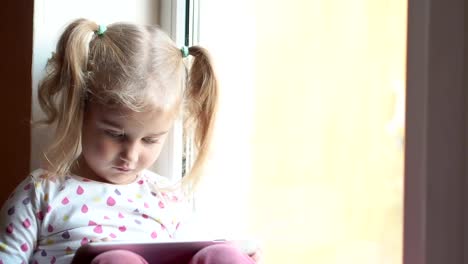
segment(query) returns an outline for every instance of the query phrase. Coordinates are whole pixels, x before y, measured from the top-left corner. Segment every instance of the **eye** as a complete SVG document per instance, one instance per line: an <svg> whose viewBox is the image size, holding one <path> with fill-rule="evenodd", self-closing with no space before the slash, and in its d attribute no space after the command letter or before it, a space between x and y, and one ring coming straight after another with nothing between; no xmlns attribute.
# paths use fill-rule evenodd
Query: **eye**
<svg viewBox="0 0 468 264"><path fill-rule="evenodd" d="M105 130L105 134L113 138L123 138L124 135L125 134L119 131L109 130Z"/></svg>
<svg viewBox="0 0 468 264"><path fill-rule="evenodd" d="M159 143L159 138L145 138L141 139L146 143L149 144L154 144Z"/></svg>

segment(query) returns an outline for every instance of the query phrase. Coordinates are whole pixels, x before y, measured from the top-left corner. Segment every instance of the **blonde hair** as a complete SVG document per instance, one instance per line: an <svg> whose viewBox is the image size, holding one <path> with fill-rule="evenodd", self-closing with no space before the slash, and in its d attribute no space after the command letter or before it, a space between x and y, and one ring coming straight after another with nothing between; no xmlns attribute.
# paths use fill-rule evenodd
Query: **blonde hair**
<svg viewBox="0 0 468 264"><path fill-rule="evenodd" d="M156 26L142 26L126 23L110 24L104 34L97 34L98 24L85 19L78 19L69 24L59 39L56 50L46 67L46 75L39 85L39 104L47 116L41 123L55 126L55 137L44 154L50 174L62 176L69 173L72 166L81 153L81 134L86 103L91 100L108 107L123 106L135 111L142 111L150 107L158 107L164 109L180 109L184 115L185 129L193 131L197 157L190 172L183 178L182 184L186 186L195 186L199 179L208 153L215 115L218 95L218 84L207 51L200 47L194 46L189 48L189 54L193 56L188 75L181 51L167 35Z"/></svg>

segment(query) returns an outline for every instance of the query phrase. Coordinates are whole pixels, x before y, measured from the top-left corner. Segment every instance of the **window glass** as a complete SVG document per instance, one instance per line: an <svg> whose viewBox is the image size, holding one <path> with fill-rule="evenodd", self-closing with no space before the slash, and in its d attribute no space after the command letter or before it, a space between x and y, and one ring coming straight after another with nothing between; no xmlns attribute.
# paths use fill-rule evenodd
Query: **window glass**
<svg viewBox="0 0 468 264"><path fill-rule="evenodd" d="M406 45L406 0L380 0L246 1L218 1L202 0L200 6L200 43L212 52L222 89L219 116L212 161L204 189L200 194L200 212L206 216L205 222L213 232L232 237L253 236L263 244L264 263L402 263L404 105Z"/></svg>

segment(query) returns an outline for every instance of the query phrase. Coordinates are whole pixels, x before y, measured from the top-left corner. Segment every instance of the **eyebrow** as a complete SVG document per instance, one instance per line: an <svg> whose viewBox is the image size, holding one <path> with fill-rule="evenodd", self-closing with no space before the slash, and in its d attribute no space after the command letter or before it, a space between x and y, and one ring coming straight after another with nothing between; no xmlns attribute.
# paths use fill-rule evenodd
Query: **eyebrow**
<svg viewBox="0 0 468 264"><path fill-rule="evenodd" d="M163 131L158 133L148 135L151 137L155 137L163 135L169 132L167 131Z"/></svg>
<svg viewBox="0 0 468 264"><path fill-rule="evenodd" d="M98 123L99 123L116 128L123 130L124 130L119 124L107 119L103 119L98 121ZM170 131L164 131L160 132L147 135L149 136L152 137L155 137L163 135L169 132Z"/></svg>
<svg viewBox="0 0 468 264"><path fill-rule="evenodd" d="M98 123L110 126L121 129L121 126L117 123L114 122L110 120L104 119L100 119L102 120L98 120Z"/></svg>

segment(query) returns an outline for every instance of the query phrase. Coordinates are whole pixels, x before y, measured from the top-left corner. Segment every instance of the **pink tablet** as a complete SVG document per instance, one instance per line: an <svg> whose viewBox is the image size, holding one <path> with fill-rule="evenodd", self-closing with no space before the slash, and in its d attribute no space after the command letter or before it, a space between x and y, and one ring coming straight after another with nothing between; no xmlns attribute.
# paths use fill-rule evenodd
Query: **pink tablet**
<svg viewBox="0 0 468 264"><path fill-rule="evenodd" d="M181 263L185 264L189 262L192 257L201 249L208 246L216 244L229 243L238 246L241 250L247 254L251 254L255 252L256 246L252 241L244 240L229 241L219 240L212 241L195 241L173 242L132 242L128 241L112 242L98 242L86 244L78 249L72 261L72 264L90 263L94 257L101 253L110 250L120 249L129 250L140 255L151 264L176 264Z"/></svg>

